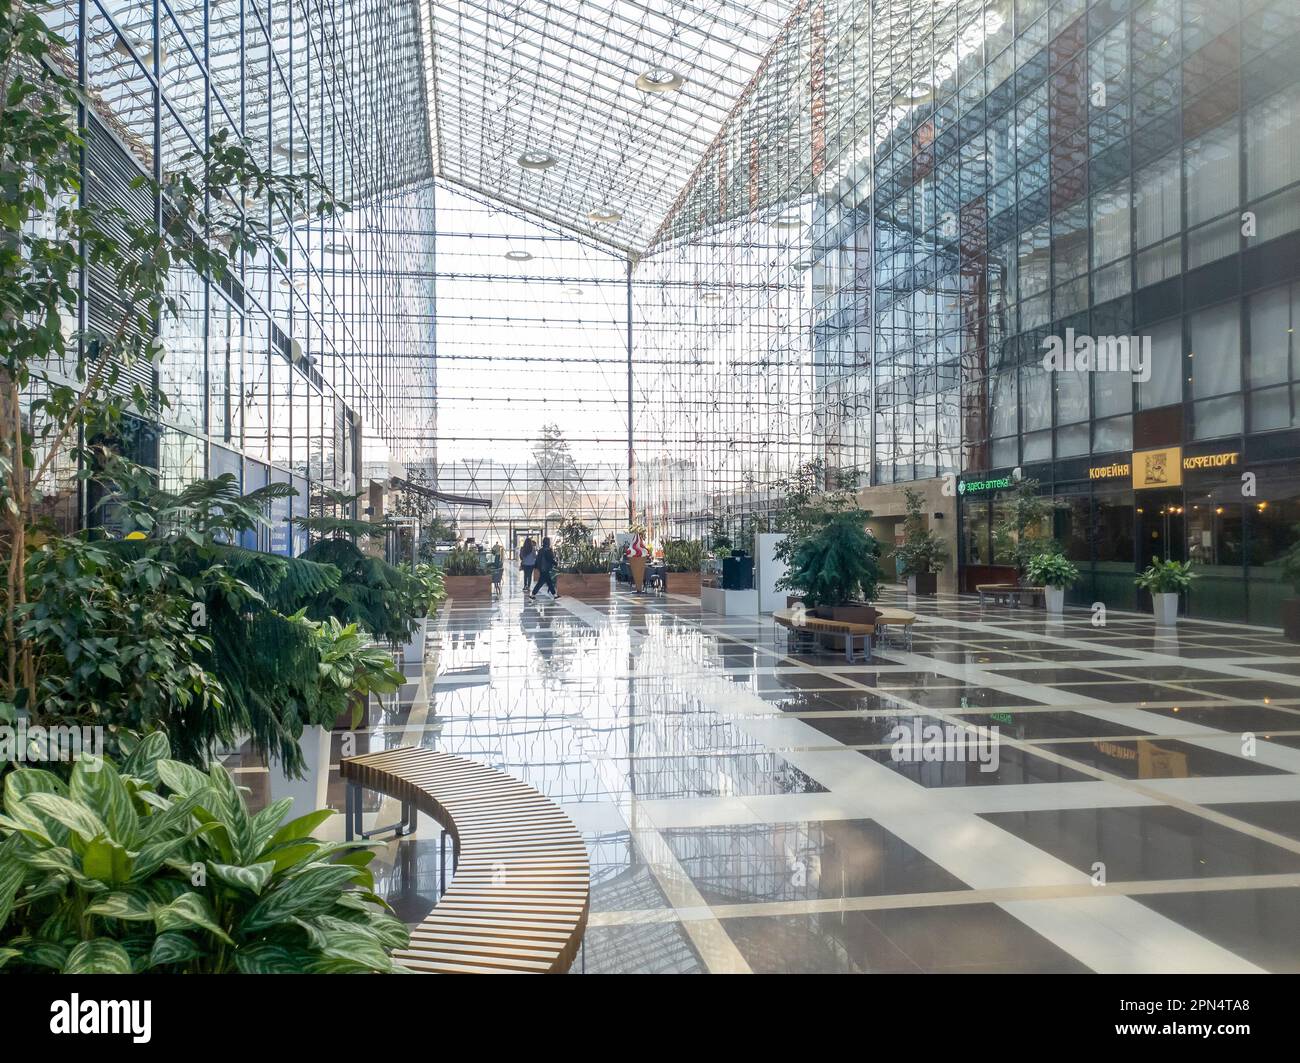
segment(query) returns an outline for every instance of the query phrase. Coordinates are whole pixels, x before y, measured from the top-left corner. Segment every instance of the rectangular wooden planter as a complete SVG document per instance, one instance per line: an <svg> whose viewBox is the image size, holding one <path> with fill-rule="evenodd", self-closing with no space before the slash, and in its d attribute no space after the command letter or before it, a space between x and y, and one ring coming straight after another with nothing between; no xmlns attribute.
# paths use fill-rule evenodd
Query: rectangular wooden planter
<svg viewBox="0 0 1300 1063"><path fill-rule="evenodd" d="M702 574L698 572L670 572L666 572L666 589L668 593L677 594L693 597L700 597L701 582Z"/></svg>
<svg viewBox="0 0 1300 1063"><path fill-rule="evenodd" d="M457 602L470 601L483 601L490 600L492 596L491 575L484 574L472 576L444 576L444 586L449 598Z"/></svg>
<svg viewBox="0 0 1300 1063"><path fill-rule="evenodd" d="M611 593L611 576L607 573L575 573L559 572L557 576L557 590L560 595L583 600L609 600Z"/></svg>

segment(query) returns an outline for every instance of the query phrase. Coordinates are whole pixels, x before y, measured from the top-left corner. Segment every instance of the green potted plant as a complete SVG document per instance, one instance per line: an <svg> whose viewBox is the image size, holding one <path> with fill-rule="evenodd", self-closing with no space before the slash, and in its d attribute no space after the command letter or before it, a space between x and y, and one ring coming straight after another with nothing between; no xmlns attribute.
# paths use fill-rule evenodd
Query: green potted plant
<svg viewBox="0 0 1300 1063"><path fill-rule="evenodd" d="M1038 554L1030 558L1027 565L1026 574L1033 585L1044 587L1044 592L1046 608L1049 613L1059 614L1063 612L1065 591L1079 580L1078 568L1062 554L1057 552Z"/></svg>
<svg viewBox="0 0 1300 1063"><path fill-rule="evenodd" d="M907 579L909 594L934 595L937 589L937 575L947 563L947 549L942 537L927 527L923 509L924 496L918 491L909 488L905 490L906 514L903 543L896 548L895 553L900 565L900 571Z"/></svg>
<svg viewBox="0 0 1300 1063"><path fill-rule="evenodd" d="M491 577L485 566L479 550L471 543L459 543L444 558L442 569L444 589L450 598L461 601L481 601L490 600L492 595Z"/></svg>
<svg viewBox="0 0 1300 1063"><path fill-rule="evenodd" d="M669 540L664 545L663 551L667 585L666 589L670 593L699 597L700 593L705 551L703 542L696 540Z"/></svg>
<svg viewBox="0 0 1300 1063"><path fill-rule="evenodd" d="M1162 626L1173 626L1177 623L1179 595L1189 589L1192 581L1197 576L1192 571L1192 563L1155 558L1149 567L1135 579L1136 586L1150 592L1156 624Z"/></svg>
<svg viewBox="0 0 1300 1063"><path fill-rule="evenodd" d="M865 531L864 520L868 511L849 509L828 513L817 526L800 541L787 574L778 581L777 588L796 591L804 604L814 616L857 623L873 623L878 613L870 604L879 595L879 543Z"/></svg>
<svg viewBox="0 0 1300 1063"><path fill-rule="evenodd" d="M558 564L556 589L559 594L585 600L607 600L611 593L609 548L595 543L589 526L578 518L570 516L561 522L557 532L555 546Z"/></svg>

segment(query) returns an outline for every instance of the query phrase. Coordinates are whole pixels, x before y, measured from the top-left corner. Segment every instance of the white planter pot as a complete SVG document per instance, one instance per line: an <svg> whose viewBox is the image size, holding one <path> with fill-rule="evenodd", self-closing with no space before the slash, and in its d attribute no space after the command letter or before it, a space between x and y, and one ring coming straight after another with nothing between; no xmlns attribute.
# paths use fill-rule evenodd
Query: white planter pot
<svg viewBox="0 0 1300 1063"><path fill-rule="evenodd" d="M1063 612L1065 592L1064 588L1049 587L1044 588L1045 601L1047 613L1060 614Z"/></svg>
<svg viewBox="0 0 1300 1063"><path fill-rule="evenodd" d="M1160 626L1172 626L1176 624L1178 613L1178 593L1152 593L1153 611L1156 624Z"/></svg>
<svg viewBox="0 0 1300 1063"><path fill-rule="evenodd" d="M292 797L294 804L285 819L291 819L326 807L331 732L318 724L305 727L299 742L305 762L304 776L299 779L288 778L277 761L269 766L270 800L275 801L285 797Z"/></svg>

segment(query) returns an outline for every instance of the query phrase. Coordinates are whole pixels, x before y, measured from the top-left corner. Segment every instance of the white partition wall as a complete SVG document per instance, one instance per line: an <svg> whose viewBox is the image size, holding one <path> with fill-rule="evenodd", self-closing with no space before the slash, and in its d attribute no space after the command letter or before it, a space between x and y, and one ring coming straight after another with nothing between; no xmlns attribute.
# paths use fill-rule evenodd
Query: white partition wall
<svg viewBox="0 0 1300 1063"><path fill-rule="evenodd" d="M787 591L775 589L777 581L786 574L787 566L775 557L775 549L784 537L782 533L760 533L755 536L755 585L759 592L759 613L768 613L785 606Z"/></svg>

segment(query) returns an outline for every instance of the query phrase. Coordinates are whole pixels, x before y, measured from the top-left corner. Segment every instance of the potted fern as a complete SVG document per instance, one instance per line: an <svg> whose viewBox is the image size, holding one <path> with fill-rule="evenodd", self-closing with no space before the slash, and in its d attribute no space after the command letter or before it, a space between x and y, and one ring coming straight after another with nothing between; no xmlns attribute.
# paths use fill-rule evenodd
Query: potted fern
<svg viewBox="0 0 1300 1063"><path fill-rule="evenodd" d="M1044 592L1046 608L1049 613L1061 614L1063 610L1065 591L1079 580L1079 572L1077 567L1059 552L1050 552L1035 555L1028 560L1026 571L1027 578L1035 585L1044 587Z"/></svg>
<svg viewBox="0 0 1300 1063"><path fill-rule="evenodd" d="M1156 624L1160 626L1173 626L1177 623L1179 595L1189 589L1192 581L1196 577L1192 570L1191 562L1180 562L1156 558L1134 581L1139 588L1150 592Z"/></svg>
<svg viewBox="0 0 1300 1063"><path fill-rule="evenodd" d="M937 590L937 575L947 562L946 546L940 536L927 528L923 510L923 494L911 488L905 489L906 513L902 543L894 550L900 565L900 571L907 579L908 593L914 595L934 595Z"/></svg>

